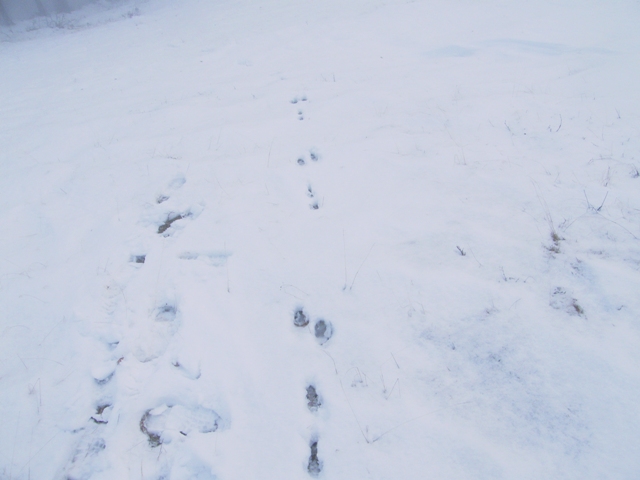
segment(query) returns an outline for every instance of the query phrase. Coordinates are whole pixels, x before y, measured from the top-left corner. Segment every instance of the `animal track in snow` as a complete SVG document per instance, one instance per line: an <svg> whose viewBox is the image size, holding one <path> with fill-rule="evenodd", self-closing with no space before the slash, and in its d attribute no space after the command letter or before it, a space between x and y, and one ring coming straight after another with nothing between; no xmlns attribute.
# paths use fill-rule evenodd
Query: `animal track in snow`
<svg viewBox="0 0 640 480"><path fill-rule="evenodd" d="M320 204L316 198L315 199L316 195L311 186L309 185L307 188L307 196L314 200L308 205L311 209L315 210L319 209Z"/></svg>
<svg viewBox="0 0 640 480"><path fill-rule="evenodd" d="M314 334L316 338L320 345L322 345L328 341L332 337L333 333L333 328L331 322L327 321L323 319L319 319L315 324L314 329Z"/></svg>
<svg viewBox="0 0 640 480"><path fill-rule="evenodd" d="M144 264L146 260L146 255L144 254L137 254L135 255L131 255L130 260L130 262L138 264Z"/></svg>
<svg viewBox="0 0 640 480"><path fill-rule="evenodd" d="M309 153L309 157L310 161L314 162L318 162L320 158L320 155L316 149L310 149ZM297 159L296 161L298 165L303 166L307 164L306 156L304 155L300 155Z"/></svg>
<svg viewBox="0 0 640 480"><path fill-rule="evenodd" d="M99 386L103 386L109 383L113 378L116 372L117 363L114 357L102 360L95 363L91 369L91 375L95 383Z"/></svg>
<svg viewBox="0 0 640 480"><path fill-rule="evenodd" d="M306 389L307 406L310 411L313 412L317 411L322 404L321 398L320 398L314 385L309 385Z"/></svg>
<svg viewBox="0 0 640 480"><path fill-rule="evenodd" d="M157 309L156 320L166 322L172 322L176 319L177 311L177 306L167 303L165 303Z"/></svg>
<svg viewBox="0 0 640 480"><path fill-rule="evenodd" d="M150 214L144 219L145 223L155 225L157 229L157 233L165 237L171 236L179 230L183 228L183 224L182 220L187 219L193 220L197 218L204 209L204 204L196 204L182 210L166 210L162 213L159 212Z"/></svg>
<svg viewBox="0 0 640 480"><path fill-rule="evenodd" d="M171 232L167 232L172 226L174 222L191 216L191 213L187 211L188 212L182 213L177 213L171 212L166 216L166 220L161 224L158 227L157 233L162 235L166 237L171 235Z"/></svg>
<svg viewBox="0 0 640 480"><path fill-rule="evenodd" d="M290 103L294 104L298 104L300 102L306 102L307 100L306 94L301 96L297 96L290 100ZM304 120L304 114L302 109L298 109L297 113L298 115L298 119L300 120Z"/></svg>
<svg viewBox="0 0 640 480"><path fill-rule="evenodd" d="M310 444L310 455L308 463L307 469L310 475L314 477L318 476L322 470L322 463L318 457L318 440L314 439Z"/></svg>
<svg viewBox="0 0 640 480"><path fill-rule="evenodd" d="M95 414L90 417L90 420L97 424L107 424L113 407L111 403L104 402L96 406L96 410Z"/></svg>
<svg viewBox="0 0 640 480"><path fill-rule="evenodd" d="M318 319L315 323L313 330L313 333L317 341L322 345L328 341L333 336L333 327L330 321L322 319ZM295 311L294 310L293 322L296 327L305 327L309 325L310 320L309 314L301 307L297 307Z"/></svg>
<svg viewBox="0 0 640 480"><path fill-rule="evenodd" d="M309 320L308 316L304 311L302 308L298 308L294 313L294 325L298 327L304 327L308 325L309 324Z"/></svg>
<svg viewBox="0 0 640 480"><path fill-rule="evenodd" d="M163 404L155 408L147 410L141 418L139 423L140 431L147 436L150 447L157 447L166 443L170 443L178 438L188 436L194 433L211 433L217 431L221 422L221 418L214 410L201 406L187 406L179 404L171 405Z"/></svg>
<svg viewBox="0 0 640 480"><path fill-rule="evenodd" d="M168 187L173 190L176 190L180 188L186 183L186 179L184 175L180 174L179 174L169 183Z"/></svg>

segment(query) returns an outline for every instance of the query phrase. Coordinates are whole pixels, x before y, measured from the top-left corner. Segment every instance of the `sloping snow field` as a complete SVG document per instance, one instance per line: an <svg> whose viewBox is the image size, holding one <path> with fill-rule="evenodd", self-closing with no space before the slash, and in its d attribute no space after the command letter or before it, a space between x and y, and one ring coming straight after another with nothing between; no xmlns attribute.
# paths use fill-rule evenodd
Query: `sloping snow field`
<svg viewBox="0 0 640 480"><path fill-rule="evenodd" d="M84 10L51 22L34 21L0 29L0 459L1 479L306 479L639 479L640 471L640 9L637 2L405 0L218 0L154 0Z"/></svg>

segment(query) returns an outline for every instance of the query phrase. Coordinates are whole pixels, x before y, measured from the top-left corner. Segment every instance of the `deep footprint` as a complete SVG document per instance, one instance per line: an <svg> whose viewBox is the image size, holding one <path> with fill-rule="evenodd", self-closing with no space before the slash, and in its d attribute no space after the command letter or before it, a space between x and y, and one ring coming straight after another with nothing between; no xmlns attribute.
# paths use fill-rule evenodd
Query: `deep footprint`
<svg viewBox="0 0 640 480"><path fill-rule="evenodd" d="M177 436L188 436L196 431L200 433L211 433L217 431L220 425L221 417L213 410L201 406L189 407L179 405L163 405L146 411L139 422L140 430L147 438L150 446L154 448L169 442Z"/></svg>
<svg viewBox="0 0 640 480"><path fill-rule="evenodd" d="M304 327L308 325L309 323L309 318L301 308L295 311L294 316L294 325L298 327Z"/></svg>
<svg viewBox="0 0 640 480"><path fill-rule="evenodd" d="M146 255L142 254L144 255L132 255L130 258L130 262L138 264L144 264L146 260Z"/></svg>
<svg viewBox="0 0 640 480"><path fill-rule="evenodd" d="M333 330L331 322L321 319L316 322L314 329L314 333L317 340L321 345L327 342L332 336Z"/></svg>
<svg viewBox="0 0 640 480"><path fill-rule="evenodd" d="M156 321L166 322L170 322L174 321L177 315L177 306L169 304L165 304L158 308L156 316Z"/></svg>
<svg viewBox="0 0 640 480"><path fill-rule="evenodd" d="M179 214L169 213L164 223L159 226L157 232L159 234L163 234L171 227L173 223L186 217L190 215L188 214L177 213Z"/></svg>
<svg viewBox="0 0 640 480"><path fill-rule="evenodd" d="M310 454L308 466L308 471L311 476L315 477L319 475L322 469L322 463L318 457L318 441L316 440L310 444Z"/></svg>
<svg viewBox="0 0 640 480"><path fill-rule="evenodd" d="M306 396L307 400L307 405L310 411L313 412L317 411L322 404L321 400L318 394L314 385L309 385L306 390L307 392Z"/></svg>

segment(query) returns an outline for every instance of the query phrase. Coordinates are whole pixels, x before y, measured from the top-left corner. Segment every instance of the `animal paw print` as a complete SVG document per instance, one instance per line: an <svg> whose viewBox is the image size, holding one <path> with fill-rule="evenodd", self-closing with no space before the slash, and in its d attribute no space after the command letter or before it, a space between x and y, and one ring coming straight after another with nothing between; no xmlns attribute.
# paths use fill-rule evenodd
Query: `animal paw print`
<svg viewBox="0 0 640 480"><path fill-rule="evenodd" d="M306 94L301 96L297 96L290 100L290 103L294 104L298 104L300 102L306 102L307 100ZM299 121L300 120L304 120L304 115L303 111L300 107L297 111Z"/></svg>
<svg viewBox="0 0 640 480"><path fill-rule="evenodd" d="M310 185L307 188L307 196L312 200L309 206L310 208L314 210L318 210L320 206L320 205L316 197L316 193L315 193Z"/></svg>
<svg viewBox="0 0 640 480"><path fill-rule="evenodd" d="M321 345L325 344L333 335L333 326L330 321L323 319L319 319L315 322L313 332L317 342ZM310 322L309 315L302 307L298 307L294 312L293 321L294 326L299 327L304 327L308 326Z"/></svg>
<svg viewBox="0 0 640 480"><path fill-rule="evenodd" d="M312 162L318 162L320 158L320 156L317 150L315 149L310 149L309 154L309 160ZM297 160L297 164L301 166L303 166L307 164L307 162L306 155L300 155Z"/></svg>
<svg viewBox="0 0 640 480"><path fill-rule="evenodd" d="M312 439L310 443L310 455L307 468L309 473L313 477L317 477L322 470L323 465L322 461L318 457L318 439Z"/></svg>

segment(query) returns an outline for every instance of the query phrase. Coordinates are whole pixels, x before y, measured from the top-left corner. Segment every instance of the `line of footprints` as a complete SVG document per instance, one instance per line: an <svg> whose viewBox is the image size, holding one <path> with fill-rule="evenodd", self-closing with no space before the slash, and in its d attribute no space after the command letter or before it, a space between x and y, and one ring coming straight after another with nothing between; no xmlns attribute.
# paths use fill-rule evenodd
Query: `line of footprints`
<svg viewBox="0 0 640 480"><path fill-rule="evenodd" d="M297 159L297 164L304 167L309 162L318 162L320 159L320 155L317 150L313 148L309 150L308 155L300 155ZM317 194L313 189L311 185L307 185L307 195L311 200L309 207L314 210L318 210L320 208L320 204L317 198ZM293 104L297 104L300 102L307 102L307 96L305 95L295 97L289 102ZM304 115L303 111L300 107L297 111L299 120L304 120Z"/></svg>
<svg viewBox="0 0 640 480"><path fill-rule="evenodd" d="M331 322L323 319L319 319L314 323L313 333L317 342L321 345L325 344L333 336L333 328ZM322 469L322 463L318 457L318 437L313 437L310 442L310 454L307 467L309 474L314 477L319 475ZM307 407L312 412L316 412L322 405L322 401L314 385L308 385L306 391ZM294 313L293 323L296 327L303 328L307 327L310 322L308 314L301 308L297 308Z"/></svg>
<svg viewBox="0 0 640 480"><path fill-rule="evenodd" d="M309 445L310 449L310 454L307 466L308 473L314 477L318 476L322 470L322 462L318 456L318 437L313 437L310 441ZM333 336L333 328L331 322L323 319L318 319L315 323L313 329L313 334L320 345L324 344ZM322 401L314 385L308 385L306 391L307 407L311 412L315 412L322 406ZM293 323L296 327L303 328L308 327L310 322L308 314L300 307L294 311ZM318 151L314 149L310 149L308 155L302 155L297 158L297 164L302 167L307 165L308 161L314 162L318 162L320 158ZM309 183L307 186L307 195L311 200L309 207L314 210L318 210L320 206L316 193ZM307 95L302 95L291 100L292 105L301 102L307 102ZM298 108L297 112L299 120L304 120L304 114L302 108Z"/></svg>
<svg viewBox="0 0 640 480"><path fill-rule="evenodd" d="M146 325L142 338L148 342L140 348L139 341L134 341L133 348L121 345L121 335L102 340L108 343L105 360L92 369L93 380L97 388L93 413L89 416L88 424L74 431L80 435L75 448L65 470L65 479L89 478L95 463L108 446L105 437L114 412L119 410L119 404L128 399L120 394L117 384L118 368L122 362L138 361L142 364L153 361L170 362L177 372L196 382L200 377L199 366L181 362L177 357L169 358L165 356L172 338L180 330L181 318L179 306L176 302L161 302L150 314L149 321ZM179 443L191 435L209 434L227 427L227 421L213 409L199 403L196 399L182 398L178 395L168 395L159 399L141 412L138 422L139 431L151 449L172 443ZM176 211L162 205L159 210L155 210L144 217L143 222L154 228L156 234L162 237L170 237L185 226L183 222L196 219L203 207L197 205ZM205 474L210 468L194 457L174 468L181 469L184 478L214 478L213 474ZM209 265L218 266L226 262L226 253L215 253L183 252L178 258L189 260L201 257ZM167 457L156 465L160 478L168 478L173 467L173 460ZM120 296L115 288L110 288L106 299L110 317ZM145 252L135 252L128 260L142 270L148 258ZM187 180L182 176L178 176L168 186L168 190L178 190ZM168 193L156 197L156 205L163 204L170 199Z"/></svg>

